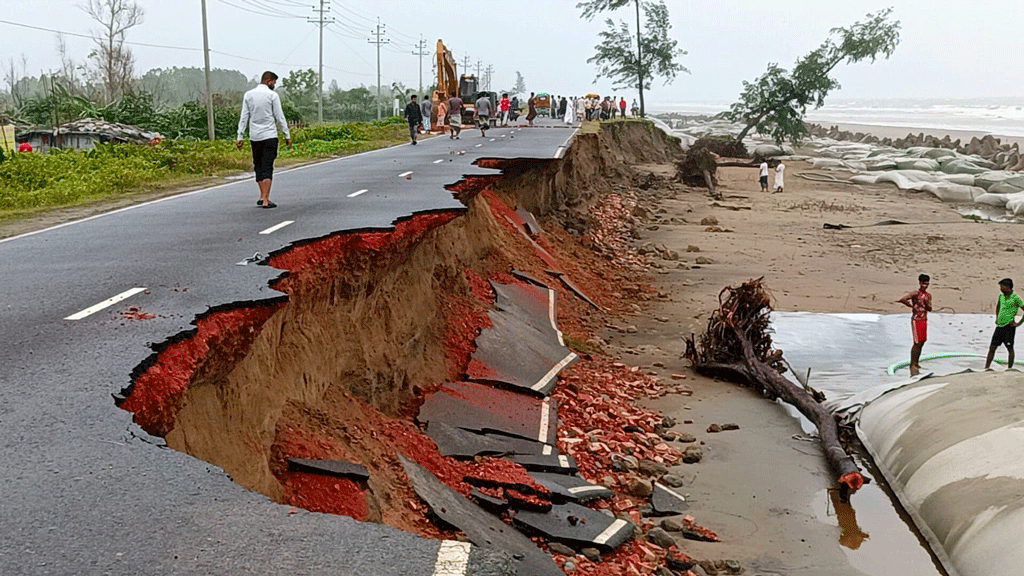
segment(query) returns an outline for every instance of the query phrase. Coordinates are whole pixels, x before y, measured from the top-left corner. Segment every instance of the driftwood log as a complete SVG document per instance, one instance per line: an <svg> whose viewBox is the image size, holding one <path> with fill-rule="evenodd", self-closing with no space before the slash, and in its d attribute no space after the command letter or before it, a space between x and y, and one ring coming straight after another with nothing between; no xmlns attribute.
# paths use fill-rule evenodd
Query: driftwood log
<svg viewBox="0 0 1024 576"><path fill-rule="evenodd" d="M771 298L760 279L749 281L738 287L726 287L719 293L719 308L711 315L706 332L701 335L698 342L692 335L686 339L686 357L699 374L726 379L753 387L771 399L781 399L795 407L818 428L820 440L829 466L835 474L844 496L859 489L863 484L863 477L852 457L848 455L839 440L839 430L835 418L820 403L825 397L812 389L798 386L782 375L786 369L781 350L774 350L768 330Z"/></svg>

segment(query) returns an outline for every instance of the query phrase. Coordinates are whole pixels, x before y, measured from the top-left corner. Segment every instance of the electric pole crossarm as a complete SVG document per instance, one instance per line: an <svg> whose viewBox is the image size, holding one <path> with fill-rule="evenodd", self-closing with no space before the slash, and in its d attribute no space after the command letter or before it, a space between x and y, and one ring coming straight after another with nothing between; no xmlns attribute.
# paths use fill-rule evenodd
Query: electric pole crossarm
<svg viewBox="0 0 1024 576"><path fill-rule="evenodd" d="M318 78L318 93L317 97L318 113L318 122L323 123L323 31L325 26L334 22L334 18L325 18L325 12L329 11L329 0L319 0L319 7L313 7L314 12L318 12L318 17L309 19L308 23L317 24L319 28L319 55Z"/></svg>

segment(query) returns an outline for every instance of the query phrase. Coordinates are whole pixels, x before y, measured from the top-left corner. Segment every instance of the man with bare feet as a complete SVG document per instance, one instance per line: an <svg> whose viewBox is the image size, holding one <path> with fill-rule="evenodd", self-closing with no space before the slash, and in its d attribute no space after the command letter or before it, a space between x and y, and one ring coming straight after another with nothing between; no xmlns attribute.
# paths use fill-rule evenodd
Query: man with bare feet
<svg viewBox="0 0 1024 576"><path fill-rule="evenodd" d="M909 293L897 301L912 309L911 324L913 343L911 350L909 369L911 374L916 376L920 371L920 359L923 346L927 339L927 313L932 310L931 301L931 295L927 292L930 282L930 276L921 273L918 278L919 284L918 290Z"/></svg>

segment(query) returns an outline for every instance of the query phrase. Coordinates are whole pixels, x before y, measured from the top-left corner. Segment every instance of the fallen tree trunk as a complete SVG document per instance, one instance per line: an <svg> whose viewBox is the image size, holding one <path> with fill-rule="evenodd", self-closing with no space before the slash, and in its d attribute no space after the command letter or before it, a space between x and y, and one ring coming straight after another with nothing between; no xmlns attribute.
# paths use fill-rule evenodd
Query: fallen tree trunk
<svg viewBox="0 0 1024 576"><path fill-rule="evenodd" d="M834 418L820 403L823 397L812 389L805 389L794 384L782 375L786 371L781 350L773 350L769 332L770 297L764 288L761 279L749 281L736 288L725 287L719 295L720 305L709 320L707 331L701 335L699 343L692 336L686 339L686 356L698 373L739 382L753 387L772 399L779 398L795 407L817 427L827 463L835 474L844 496L859 489L863 484L863 478L856 464L840 444L838 427ZM727 292L729 296L723 301L723 297Z"/></svg>

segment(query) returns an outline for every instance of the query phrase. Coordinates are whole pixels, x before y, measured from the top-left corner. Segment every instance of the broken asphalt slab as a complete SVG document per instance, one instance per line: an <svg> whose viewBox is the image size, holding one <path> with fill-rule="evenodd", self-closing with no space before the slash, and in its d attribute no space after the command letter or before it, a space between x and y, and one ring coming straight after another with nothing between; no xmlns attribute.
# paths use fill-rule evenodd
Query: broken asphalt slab
<svg viewBox="0 0 1024 576"><path fill-rule="evenodd" d="M553 506L549 512L543 513L518 510L512 517L513 525L533 533L541 535L577 548L584 547L594 547L607 550L616 548L627 540L634 533L634 524L574 503L567 503Z"/></svg>
<svg viewBox="0 0 1024 576"><path fill-rule="evenodd" d="M289 468L296 471L340 477L348 478L359 481L366 481L370 478L367 469L360 465L343 460L334 460L299 458L287 458Z"/></svg>
<svg viewBox="0 0 1024 576"><path fill-rule="evenodd" d="M517 454L524 455L560 455L559 451L552 445L498 433L480 433L451 426L439 420L432 420L427 423L426 433L437 446L441 455L467 459L477 456L496 456Z"/></svg>
<svg viewBox="0 0 1024 576"><path fill-rule="evenodd" d="M556 440L557 402L550 398L539 398L474 382L451 382L443 385L423 403L416 418L420 423L441 422L450 427L483 432L498 432L554 446Z"/></svg>
<svg viewBox="0 0 1024 576"><path fill-rule="evenodd" d="M461 530L472 543L478 546L502 551L512 556L517 565L517 574L536 576L565 576L549 555L536 546L529 538L444 484L425 468L401 455L397 455L418 496L423 499L434 513L443 520Z"/></svg>
<svg viewBox="0 0 1024 576"><path fill-rule="evenodd" d="M540 484L551 491L554 498L564 502L585 502L601 498L609 498L614 496L614 492L606 487L591 483L579 476L541 472L531 472L530 475Z"/></svg>

